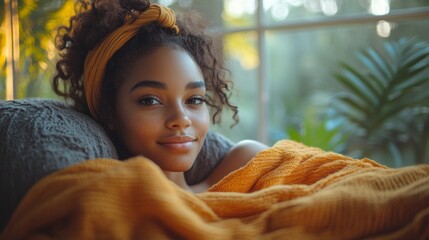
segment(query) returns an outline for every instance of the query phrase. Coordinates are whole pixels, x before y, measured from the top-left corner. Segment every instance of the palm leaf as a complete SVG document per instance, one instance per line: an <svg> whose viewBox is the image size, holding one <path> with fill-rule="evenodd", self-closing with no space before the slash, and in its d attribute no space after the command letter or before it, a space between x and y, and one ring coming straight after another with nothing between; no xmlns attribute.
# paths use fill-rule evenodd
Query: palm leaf
<svg viewBox="0 0 429 240"><path fill-rule="evenodd" d="M345 94L341 96L337 96L338 99L341 99L341 102L346 105L348 105L349 109L353 109L357 112L363 113L367 111L367 109L365 105L360 101L353 96L355 95Z"/></svg>
<svg viewBox="0 0 429 240"><path fill-rule="evenodd" d="M391 53L386 56L399 56L399 59L387 59L380 54L376 50L368 49L358 54L360 61L371 74L363 75L360 70L345 63L341 63L342 73L333 75L339 82L348 89L351 94L357 97L353 99L360 99L367 105L362 107L362 102L356 102L352 103L352 98L337 98L341 101L348 105L360 110L361 115L359 119L377 119L374 123L375 126L368 126L373 129L377 128L379 124L404 108L411 104L415 105L427 98L424 95L417 98L409 95L414 95L413 89L421 87L428 84L426 76L414 78L427 70L427 63L422 62L429 56L429 46L420 44L416 45L414 41L402 41L402 45L397 43L393 43L385 44L386 51ZM380 116L374 117L373 114L377 112ZM374 67L367 68L372 62ZM383 108L389 108L389 111L383 111ZM381 82L388 82L383 86ZM389 76L391 78L380 79Z"/></svg>
<svg viewBox="0 0 429 240"><path fill-rule="evenodd" d="M398 84L397 88L400 89L402 89L402 91L406 91L406 90L418 88L425 85L429 80L429 76L424 76L426 77L413 78L407 81L400 84ZM427 68L427 66L424 67Z"/></svg>
<svg viewBox="0 0 429 240"><path fill-rule="evenodd" d="M421 61L429 56L429 49L421 49L421 51L417 51L408 57L404 59L404 61L401 66L401 68L408 69L412 68L414 66L418 63L421 63Z"/></svg>
<svg viewBox="0 0 429 240"><path fill-rule="evenodd" d="M359 96L359 98L363 100L367 105L368 106L374 106L375 104L375 99L369 94L367 89L363 83L362 84L363 80L359 79L359 76L356 76L353 72L346 70L351 67L346 65L348 64L344 64L343 66L345 70L344 70L342 74L336 74L335 76L340 83L345 87L352 93L355 95Z"/></svg>
<svg viewBox="0 0 429 240"><path fill-rule="evenodd" d="M335 105L334 104L334 108L338 115L339 115L346 118L349 122L360 127L361 128L366 129L367 122L359 117L361 115L356 114L354 111L350 111L350 109L346 107L343 107L341 106L344 105L346 106L346 104L340 102L339 104Z"/></svg>
<svg viewBox="0 0 429 240"><path fill-rule="evenodd" d="M402 39L396 42L386 42L380 50L369 48L358 52L356 56L360 65L351 65L344 62L340 64L341 70L334 74L335 79L344 87L347 94L339 94L335 99L338 112L357 128L356 132L365 132L364 140L359 141L373 144L375 146L385 146L387 151L399 156L396 150L398 144L394 141L398 141L394 134L407 134L404 129L399 129L403 124L397 124L402 120L401 113L415 107L428 106L429 102L429 91L425 90L429 87L429 43L410 39ZM368 143L367 148L372 148Z"/></svg>
<svg viewBox="0 0 429 240"><path fill-rule="evenodd" d="M372 61L375 65L383 74L384 79L380 79L382 80L386 80L391 78L394 73L394 69L390 65L382 56L377 50L370 48L369 48L362 52L368 57L368 60Z"/></svg>
<svg viewBox="0 0 429 240"><path fill-rule="evenodd" d="M395 61L390 64L397 65L398 65L397 61L400 57L400 51L398 46L399 45L393 42L385 42L384 44L384 48L386 52L388 57L393 61Z"/></svg>
<svg viewBox="0 0 429 240"><path fill-rule="evenodd" d="M381 95L381 91L376 88L374 83L370 77L363 74L358 71L354 68L347 64L342 65L347 72L348 72L349 76L353 78L353 81L357 82L358 86L359 86L361 91L363 91L371 102L375 105L377 100L378 96ZM363 84L358 84L361 83Z"/></svg>
<svg viewBox="0 0 429 240"><path fill-rule="evenodd" d="M385 84L384 85L383 79L387 78L386 77L383 71L376 66L376 63L373 62L373 60L363 53L359 52L357 55L358 60L369 70L368 78L370 78L372 83L375 87L378 90L383 88Z"/></svg>

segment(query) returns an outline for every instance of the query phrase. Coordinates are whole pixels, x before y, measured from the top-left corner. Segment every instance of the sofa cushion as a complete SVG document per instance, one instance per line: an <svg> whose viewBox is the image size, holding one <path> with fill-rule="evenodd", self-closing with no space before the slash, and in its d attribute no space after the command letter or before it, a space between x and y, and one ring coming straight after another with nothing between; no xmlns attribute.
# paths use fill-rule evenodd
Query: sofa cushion
<svg viewBox="0 0 429 240"><path fill-rule="evenodd" d="M110 158L117 158L117 154L114 146L102 128L91 118L68 107L62 102L54 100L40 99L25 99L10 101L0 101L0 199L0 213L0 226L4 225L8 217L29 188L38 180L52 172L87 159L103 157Z"/></svg>

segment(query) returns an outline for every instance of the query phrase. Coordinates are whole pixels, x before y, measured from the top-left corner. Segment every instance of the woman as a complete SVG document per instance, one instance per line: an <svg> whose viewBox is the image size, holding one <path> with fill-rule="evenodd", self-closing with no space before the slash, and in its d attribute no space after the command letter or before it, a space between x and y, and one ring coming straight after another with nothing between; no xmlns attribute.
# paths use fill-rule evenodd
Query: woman
<svg viewBox="0 0 429 240"><path fill-rule="evenodd" d="M121 159L142 155L152 160L162 169L168 178L183 188L196 192L203 191L232 171L244 165L258 152L268 146L254 141L243 141L235 145L221 162L203 182L190 186L185 180L184 173L191 168L202 146L210 124L210 113L214 125L220 121L220 114L225 106L234 112L233 117L237 123L237 107L229 103L230 82L224 79L226 70L221 66L220 61L211 49L213 42L200 28L185 19L177 21L173 11L165 7L142 0L124 1L112 1L100 0L88 4L80 0L80 9L70 22L70 27L60 28L57 45L61 52L62 57L57 64L58 73L54 79L54 88L58 95L73 99L77 109L89 114L104 127L117 147Z"/></svg>

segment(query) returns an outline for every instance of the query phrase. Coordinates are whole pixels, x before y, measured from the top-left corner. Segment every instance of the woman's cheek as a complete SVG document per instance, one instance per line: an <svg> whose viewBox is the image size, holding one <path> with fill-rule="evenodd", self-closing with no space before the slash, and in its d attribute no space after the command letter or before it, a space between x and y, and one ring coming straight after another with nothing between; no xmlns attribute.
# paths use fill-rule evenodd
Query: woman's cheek
<svg viewBox="0 0 429 240"><path fill-rule="evenodd" d="M201 112L197 117L198 124L201 132L205 135L207 132L209 128L210 124L210 117L209 112L207 108L207 107L204 108L206 109Z"/></svg>
<svg viewBox="0 0 429 240"><path fill-rule="evenodd" d="M128 138L128 142L130 146L133 150L138 149L141 147L142 142L146 142L150 141L150 137L152 134L153 130L157 128L159 123L160 122L157 123L146 116L142 116L142 114L139 114L134 117L128 124L126 133L127 131L128 136L125 136L125 139Z"/></svg>

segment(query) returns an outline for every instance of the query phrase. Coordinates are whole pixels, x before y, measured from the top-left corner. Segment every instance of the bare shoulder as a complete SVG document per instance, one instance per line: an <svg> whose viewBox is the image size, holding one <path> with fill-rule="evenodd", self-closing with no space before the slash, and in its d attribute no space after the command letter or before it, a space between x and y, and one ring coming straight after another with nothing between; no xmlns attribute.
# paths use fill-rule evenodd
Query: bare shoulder
<svg viewBox="0 0 429 240"><path fill-rule="evenodd" d="M211 185L214 184L230 173L236 170L245 165L259 152L269 147L268 146L260 142L253 140L242 140L234 145L229 151L225 157L213 171L210 175L206 181Z"/></svg>
<svg viewBox="0 0 429 240"><path fill-rule="evenodd" d="M259 152L264 149L268 148L268 146L260 142L253 140L242 140L234 145L230 150L227 155L223 161L227 161L229 160L231 161L243 163L240 167L244 165L249 161Z"/></svg>

